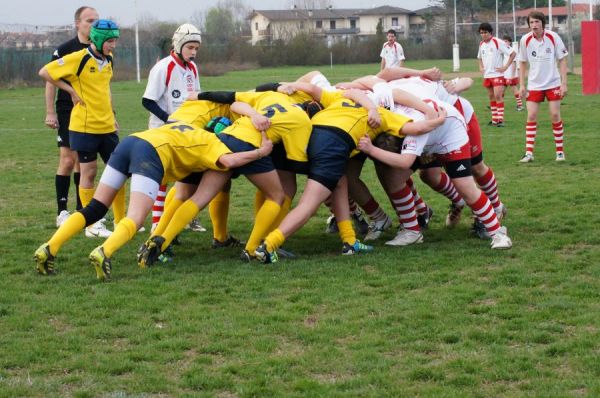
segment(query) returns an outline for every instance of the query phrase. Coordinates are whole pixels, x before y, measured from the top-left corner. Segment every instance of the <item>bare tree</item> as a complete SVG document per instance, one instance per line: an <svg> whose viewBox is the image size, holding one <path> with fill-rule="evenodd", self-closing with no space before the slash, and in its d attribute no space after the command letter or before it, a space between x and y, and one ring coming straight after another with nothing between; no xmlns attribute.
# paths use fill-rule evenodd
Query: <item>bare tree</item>
<svg viewBox="0 0 600 398"><path fill-rule="evenodd" d="M320 9L324 9L330 7L335 7L334 0L288 0L287 3L289 8L292 9L297 8L295 9L311 10Z"/></svg>

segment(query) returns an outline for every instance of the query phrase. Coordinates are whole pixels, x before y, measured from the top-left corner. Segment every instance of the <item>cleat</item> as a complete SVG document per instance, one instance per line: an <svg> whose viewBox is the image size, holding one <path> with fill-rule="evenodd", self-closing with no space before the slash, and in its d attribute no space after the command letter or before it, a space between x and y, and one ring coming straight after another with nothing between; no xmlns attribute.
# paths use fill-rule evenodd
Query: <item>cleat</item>
<svg viewBox="0 0 600 398"><path fill-rule="evenodd" d="M521 163L529 163L534 161L534 157L532 153L527 152L519 161Z"/></svg>
<svg viewBox="0 0 600 398"><path fill-rule="evenodd" d="M180 235L176 235L174 239L172 240L171 245L176 246L181 245L182 243L181 238L180 240Z"/></svg>
<svg viewBox="0 0 600 398"><path fill-rule="evenodd" d="M278 257L287 258L294 259L292 258L297 258L297 255L294 253L288 250L286 250L282 248L279 248L277 249Z"/></svg>
<svg viewBox="0 0 600 398"><path fill-rule="evenodd" d="M506 216L508 211L507 210L506 206L502 203L497 207L499 208L494 208L494 211L499 222L503 220Z"/></svg>
<svg viewBox="0 0 600 398"><path fill-rule="evenodd" d="M157 261L164 264L170 262L172 262L175 255L172 249L172 245L169 245L165 250L165 251L160 254L157 259Z"/></svg>
<svg viewBox="0 0 600 398"><path fill-rule="evenodd" d="M385 242L386 245L393 246L406 246L417 243L423 243L423 237L422 233L417 231L405 229L400 229L397 234L395 238L389 241Z"/></svg>
<svg viewBox="0 0 600 398"><path fill-rule="evenodd" d="M327 218L325 232L329 234L335 234L339 232L337 221L334 215L332 214Z"/></svg>
<svg viewBox="0 0 600 398"><path fill-rule="evenodd" d="M369 226L368 231L364 238L364 241L373 241L379 238L384 231L388 229L392 226L392 221L386 214L384 220L381 220L372 222Z"/></svg>
<svg viewBox="0 0 600 398"><path fill-rule="evenodd" d="M432 208L428 206L427 207L425 213L420 215L417 215L417 220L419 225L422 230L427 229L432 217L433 217L434 212Z"/></svg>
<svg viewBox="0 0 600 398"><path fill-rule="evenodd" d="M137 233L142 233L146 232L146 230L144 226L142 226L138 229Z"/></svg>
<svg viewBox="0 0 600 398"><path fill-rule="evenodd" d="M563 152L557 152L556 155L556 161L559 162L564 161L566 160L565 156Z"/></svg>
<svg viewBox="0 0 600 398"><path fill-rule="evenodd" d="M205 232L208 230L204 227L203 227L198 219L193 219L188 225L185 229L189 229L194 232Z"/></svg>
<svg viewBox="0 0 600 398"><path fill-rule="evenodd" d="M362 243L358 240L356 240L353 245L347 244L349 243L344 242L341 255L352 255L357 254L361 252L372 252L374 248L372 246Z"/></svg>
<svg viewBox="0 0 600 398"><path fill-rule="evenodd" d="M85 228L85 236L89 238L97 238L95 237L104 238L108 238L113 233L104 226L105 219L101 219L95 223Z"/></svg>
<svg viewBox="0 0 600 398"><path fill-rule="evenodd" d="M516 109L517 112L521 112L525 109L521 106L517 106Z"/></svg>
<svg viewBox="0 0 600 398"><path fill-rule="evenodd" d="M510 249L512 246L512 242L507 233L507 230L505 226L501 226L495 233L492 237L491 246L492 249Z"/></svg>
<svg viewBox="0 0 600 398"><path fill-rule="evenodd" d="M34 255L34 259L36 263L36 269L39 274L47 276L55 274L54 264L55 258L50 252L48 243L44 243L35 251Z"/></svg>
<svg viewBox="0 0 600 398"><path fill-rule="evenodd" d="M449 210L446 219L445 223L447 228L453 228L460 223L461 215L464 205L462 206L458 205L454 203L450 203Z"/></svg>
<svg viewBox="0 0 600 398"><path fill-rule="evenodd" d="M276 251L270 252L268 251L265 243L262 243L255 251L254 253L256 257L256 259L265 264L278 262L278 255Z"/></svg>
<svg viewBox="0 0 600 398"><path fill-rule="evenodd" d="M56 227L58 228L67 220L70 215L70 214L67 210L63 210L57 215L56 220Z"/></svg>
<svg viewBox="0 0 600 398"><path fill-rule="evenodd" d="M153 236L145 242L142 246L138 251L138 258L137 258L139 267L142 268L150 267L158 260L161 253L161 248L165 240L162 236Z"/></svg>
<svg viewBox="0 0 600 398"><path fill-rule="evenodd" d="M500 121L501 122L498 122L495 126L499 128L501 128L505 127L504 122Z"/></svg>
<svg viewBox="0 0 600 398"><path fill-rule="evenodd" d="M220 241L216 239L213 239L212 244L212 248L215 249L229 247L238 247L246 244L242 241L236 238L231 235L229 235L227 239L224 241Z"/></svg>
<svg viewBox="0 0 600 398"><path fill-rule="evenodd" d="M111 275L112 267L110 258L105 255L102 246L99 246L92 251L89 256L90 264L95 268L98 281L99 280L108 281L111 279Z"/></svg>
<svg viewBox="0 0 600 398"><path fill-rule="evenodd" d="M495 126L499 123L493 121L489 121L488 124L490 126Z"/></svg>
<svg viewBox="0 0 600 398"><path fill-rule="evenodd" d="M243 262L250 262L255 259L256 259L256 257L250 254L248 250L243 249L240 255L240 260Z"/></svg>
<svg viewBox="0 0 600 398"><path fill-rule="evenodd" d="M475 218L473 224L470 231L480 239L484 240L488 240L491 239L491 236L487 230L482 222L477 218Z"/></svg>
<svg viewBox="0 0 600 398"><path fill-rule="evenodd" d="M358 208L357 207L356 211L351 214L351 218L355 229L357 233L363 236L367 234L369 230L369 224L363 212Z"/></svg>

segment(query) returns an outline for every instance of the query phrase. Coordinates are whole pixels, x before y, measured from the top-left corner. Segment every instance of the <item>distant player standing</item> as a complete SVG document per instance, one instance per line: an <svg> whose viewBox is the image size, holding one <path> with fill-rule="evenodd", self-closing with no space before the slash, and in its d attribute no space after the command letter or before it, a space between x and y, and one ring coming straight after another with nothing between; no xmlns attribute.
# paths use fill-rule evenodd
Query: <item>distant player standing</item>
<svg viewBox="0 0 600 398"><path fill-rule="evenodd" d="M57 208L56 227L60 226L70 214L67 208L71 174L75 171L73 180L76 187L77 209L82 208L78 192L80 176L77 153L70 148L69 139L69 122L73 103L69 94L62 90L58 90L58 96L56 96L57 88L47 81L45 90L46 112L45 124L50 128L57 129L57 142L59 149L59 162L55 178ZM63 43L57 47L52 56L52 60L58 59L68 54L87 48L90 43L89 35L91 26L98 18L98 13L94 8L83 6L76 10L74 17L77 36Z"/></svg>
<svg viewBox="0 0 600 398"><path fill-rule="evenodd" d="M523 110L523 104L522 99L520 95L518 87L519 83L519 76L518 71L517 62L515 59L504 73L505 85L504 93L506 89L510 87L516 100L517 105L515 109L519 112ZM503 39L507 46L512 47L512 38L506 34Z"/></svg>
<svg viewBox="0 0 600 398"><path fill-rule="evenodd" d="M520 73L520 93L522 97L526 94L525 83L525 77L527 72L527 103L526 152L520 162L527 163L534 160L533 155L537 130L537 116L540 103L548 99L556 150L556 161L565 161L563 145L563 124L561 119L560 110L561 99L567 94L567 59L568 51L559 35L551 31L545 30L545 15L538 11L532 11L528 16L528 22L531 32L521 38L519 51ZM560 64L557 69L556 60ZM529 70L526 69L529 63Z"/></svg>
<svg viewBox="0 0 600 398"><path fill-rule="evenodd" d="M404 53L401 44L396 41L396 34L395 30L391 29L387 33L387 42L384 43L381 51L380 56L382 58L381 65L381 70L388 68L395 67L399 67L403 66L403 62L405 59Z"/></svg>
<svg viewBox="0 0 600 398"><path fill-rule="evenodd" d="M169 55L156 63L150 71L147 86L142 99L143 106L150 112L149 129L160 127L167 122L169 116L173 113L188 99L197 100L197 95L201 90L198 69L194 61L201 44L201 33L194 25L186 23L178 27L172 38L173 49ZM153 208L152 227L155 228L158 223L163 212L167 186L161 185ZM207 230L195 219L191 224L192 230L202 232Z"/></svg>
<svg viewBox="0 0 600 398"><path fill-rule="evenodd" d="M515 51L507 46L503 41L492 36L493 30L489 23L481 23L478 29L482 39L480 43L477 57L479 61L479 66L484 78L483 85L487 90L492 115L492 119L489 124L499 127L504 127L504 102L503 98L504 86L504 73L512 63L516 55ZM507 62L502 61L506 58Z"/></svg>

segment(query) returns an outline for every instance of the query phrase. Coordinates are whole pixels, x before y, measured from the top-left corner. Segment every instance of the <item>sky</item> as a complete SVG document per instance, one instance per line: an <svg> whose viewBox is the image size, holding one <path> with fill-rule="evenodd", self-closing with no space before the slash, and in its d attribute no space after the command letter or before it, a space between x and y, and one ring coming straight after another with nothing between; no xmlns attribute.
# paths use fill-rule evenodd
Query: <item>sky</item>
<svg viewBox="0 0 600 398"><path fill-rule="evenodd" d="M180 22L185 22L195 11L203 11L217 4L217 0L190 1L188 7L181 6L185 2L178 0L173 1L157 0L64 0L36 0L32 1L24 0L2 0L2 11L0 15L0 24L58 25L67 25L73 23L73 13L80 5L89 5L97 9L102 17L106 18L110 17L123 26L130 26L134 24L136 14L135 5L137 1L138 14L142 17L152 17L158 20ZM429 6L430 0L331 0L332 5L336 8L363 8L387 5L413 10ZM250 8L261 9L288 9L292 0L243 0Z"/></svg>

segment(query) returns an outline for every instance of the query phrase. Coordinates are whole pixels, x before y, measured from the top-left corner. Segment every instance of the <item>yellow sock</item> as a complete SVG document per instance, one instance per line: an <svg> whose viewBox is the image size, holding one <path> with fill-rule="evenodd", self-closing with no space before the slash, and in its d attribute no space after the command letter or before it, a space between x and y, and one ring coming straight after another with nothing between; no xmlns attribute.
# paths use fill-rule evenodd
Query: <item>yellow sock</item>
<svg viewBox="0 0 600 398"><path fill-rule="evenodd" d="M256 217L266 198L262 192L263 191L258 190L255 192L254 205L254 216Z"/></svg>
<svg viewBox="0 0 600 398"><path fill-rule="evenodd" d="M90 203L93 197L95 190L95 188L82 188L80 184L79 189L80 200L82 205L84 207L85 207Z"/></svg>
<svg viewBox="0 0 600 398"><path fill-rule="evenodd" d="M169 205L165 204L164 211L157 226L150 236L162 235L168 226L175 213L178 209L183 203L183 201L174 197L172 197L168 204ZM173 187L170 192L175 190Z"/></svg>
<svg viewBox="0 0 600 398"><path fill-rule="evenodd" d="M123 218L116 227L113 233L107 239L102 245L105 255L110 258L116 251L130 240L135 236L137 230L135 222L129 218Z"/></svg>
<svg viewBox="0 0 600 398"><path fill-rule="evenodd" d="M63 223L48 242L50 251L50 253L54 256L57 254L63 244L67 242L73 236L84 229L86 225L85 217L79 212L75 212Z"/></svg>
<svg viewBox="0 0 600 398"><path fill-rule="evenodd" d="M125 218L126 205L125 184L119 190L113 201L112 206L113 213L114 217L114 221L115 225Z"/></svg>
<svg viewBox="0 0 600 398"><path fill-rule="evenodd" d="M279 204L271 200L265 200L256 216L255 223L245 248L249 253L253 253L270 230L273 222L279 214L281 207Z"/></svg>
<svg viewBox="0 0 600 398"><path fill-rule="evenodd" d="M356 242L356 235L350 220L344 220L337 223L339 232L342 242L347 243L351 245Z"/></svg>
<svg viewBox="0 0 600 398"><path fill-rule="evenodd" d="M173 216L162 236L165 240L161 250L165 250L172 241L196 216L200 210L198 206L191 200L186 200L178 209Z"/></svg>
<svg viewBox="0 0 600 398"><path fill-rule="evenodd" d="M175 186L174 185L167 193L166 197L165 198L164 208L166 208L170 202L175 196L176 190Z"/></svg>
<svg viewBox="0 0 600 398"><path fill-rule="evenodd" d="M279 213L275 219L270 227L270 231L271 231L278 227L289 212L291 207L292 199L288 196L286 195L283 202Z"/></svg>
<svg viewBox="0 0 600 398"><path fill-rule="evenodd" d="M230 198L229 192L219 192L211 201L209 204L209 213L213 227L213 238L221 242L225 241L228 237L228 231L227 227Z"/></svg>
<svg viewBox="0 0 600 398"><path fill-rule="evenodd" d="M283 234L279 229L276 229L270 233L265 239L265 243L268 251L271 252L277 249L284 243L286 238Z"/></svg>

